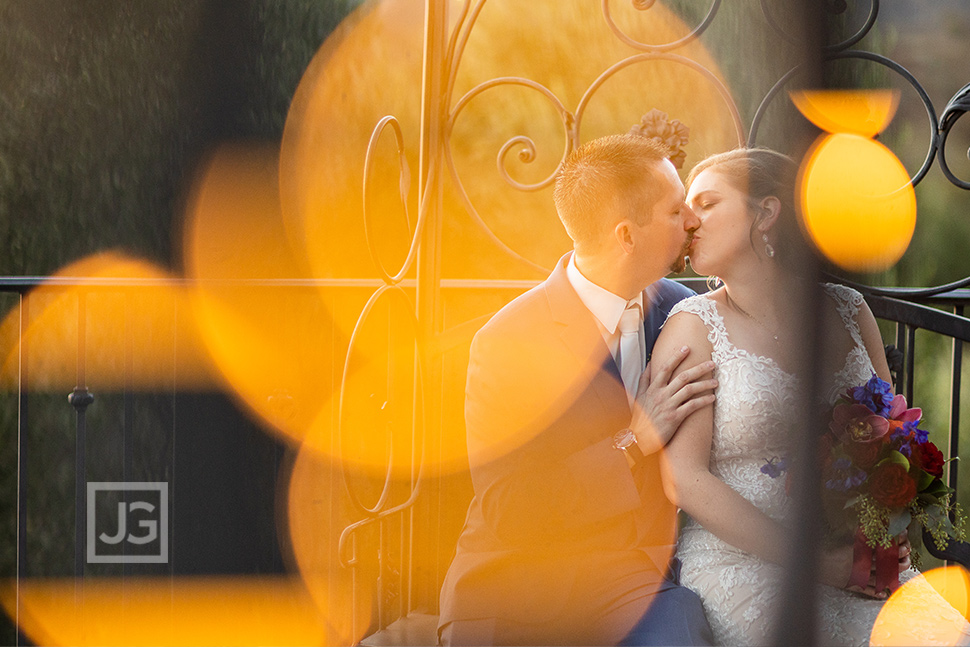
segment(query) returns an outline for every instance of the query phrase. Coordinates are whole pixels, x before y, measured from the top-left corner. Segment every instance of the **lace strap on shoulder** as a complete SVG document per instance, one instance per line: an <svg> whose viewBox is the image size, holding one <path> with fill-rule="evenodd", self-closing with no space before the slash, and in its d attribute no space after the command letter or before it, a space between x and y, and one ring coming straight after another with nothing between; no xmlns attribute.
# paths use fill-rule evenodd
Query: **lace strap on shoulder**
<svg viewBox="0 0 970 647"><path fill-rule="evenodd" d="M855 343L863 345L862 339L857 317L860 307L864 301L862 294L856 290L847 286L839 284L827 283L822 285L825 291L835 302L837 311Z"/></svg>
<svg viewBox="0 0 970 647"><path fill-rule="evenodd" d="M712 344L715 355L727 352L731 347L723 319L717 310L716 303L705 295L697 295L678 302L671 310L668 318L679 312L686 312L699 317L708 329L708 339Z"/></svg>

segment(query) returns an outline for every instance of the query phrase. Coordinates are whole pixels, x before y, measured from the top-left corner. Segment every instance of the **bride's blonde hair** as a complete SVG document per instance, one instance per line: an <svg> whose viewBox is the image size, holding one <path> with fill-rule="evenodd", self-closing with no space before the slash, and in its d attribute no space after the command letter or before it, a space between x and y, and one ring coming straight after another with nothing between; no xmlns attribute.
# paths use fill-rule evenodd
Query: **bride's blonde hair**
<svg viewBox="0 0 970 647"><path fill-rule="evenodd" d="M703 160L693 167L687 176L686 185L687 189L701 172L715 167L736 188L747 195L750 213L757 214L763 199L767 197L777 197L781 206L779 216L772 230L774 239L770 242L776 251L775 260L786 265L797 262L798 251L795 247L800 239L795 197L795 186L797 175L797 166L791 158L779 152L765 148L740 148L713 155ZM750 238L753 250L761 243L760 237L756 235L759 218L756 214L751 221Z"/></svg>

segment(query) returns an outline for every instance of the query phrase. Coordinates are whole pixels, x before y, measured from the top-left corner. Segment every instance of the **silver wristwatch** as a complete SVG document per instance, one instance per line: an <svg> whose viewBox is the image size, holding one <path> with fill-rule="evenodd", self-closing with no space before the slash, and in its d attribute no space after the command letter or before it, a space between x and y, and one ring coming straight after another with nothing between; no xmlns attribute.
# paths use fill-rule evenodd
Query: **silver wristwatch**
<svg viewBox="0 0 970 647"><path fill-rule="evenodd" d="M630 428L625 428L616 433L613 437L613 447L621 451L630 457L635 464L638 464L644 460L644 456L637 442L636 436Z"/></svg>

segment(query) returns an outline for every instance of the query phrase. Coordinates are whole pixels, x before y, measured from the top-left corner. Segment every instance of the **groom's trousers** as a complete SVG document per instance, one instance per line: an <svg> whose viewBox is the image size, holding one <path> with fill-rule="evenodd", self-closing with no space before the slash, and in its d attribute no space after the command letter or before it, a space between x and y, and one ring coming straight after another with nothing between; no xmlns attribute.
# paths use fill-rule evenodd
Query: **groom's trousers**
<svg viewBox="0 0 970 647"><path fill-rule="evenodd" d="M673 558L667 576L670 585L657 593L651 606L620 644L624 646L635 647L687 646L709 646L714 645L713 633L705 615L700 597L691 590L679 585L680 561Z"/></svg>
<svg viewBox="0 0 970 647"><path fill-rule="evenodd" d="M694 645L707 647L714 644L712 632L705 616L700 599L694 592L678 584L679 563L675 558L664 581L650 583L637 573L631 573L624 577L625 582L615 582L610 585L623 593L613 597L602 608L594 609L582 606L591 597L598 597L589 588L595 577L584 578L577 585L572 597L578 607L566 612L571 618L558 617L539 623L519 623L506 619L492 618L451 622L442 628L440 637L442 645L528 645L532 644L555 645L599 644L595 637L610 635L618 627L633 627L618 644L631 647L680 646ZM578 630L573 621L579 612L584 619L582 631ZM644 597L651 597L649 609L640 616ZM573 607L572 601L566 606Z"/></svg>

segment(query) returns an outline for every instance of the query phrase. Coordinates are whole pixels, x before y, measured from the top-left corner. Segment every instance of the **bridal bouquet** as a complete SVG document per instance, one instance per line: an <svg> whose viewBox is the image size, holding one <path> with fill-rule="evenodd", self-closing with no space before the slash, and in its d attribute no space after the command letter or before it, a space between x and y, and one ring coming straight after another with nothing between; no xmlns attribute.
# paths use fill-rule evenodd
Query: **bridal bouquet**
<svg viewBox="0 0 970 647"><path fill-rule="evenodd" d="M927 432L919 428L922 414L920 408L908 408L904 395L894 395L890 384L875 375L864 385L848 389L835 405L825 434L821 437L819 450L823 486L823 501L830 529L838 535L854 535L854 565L849 584L865 587L875 562L877 590L898 588L898 549L895 538L910 526L927 530L941 550L946 546L948 538L965 539L965 520L959 506L950 502L953 492L942 480L945 461L940 449L929 440ZM761 471L772 476L778 476L788 466L774 458ZM951 522L951 511L957 521Z"/></svg>

